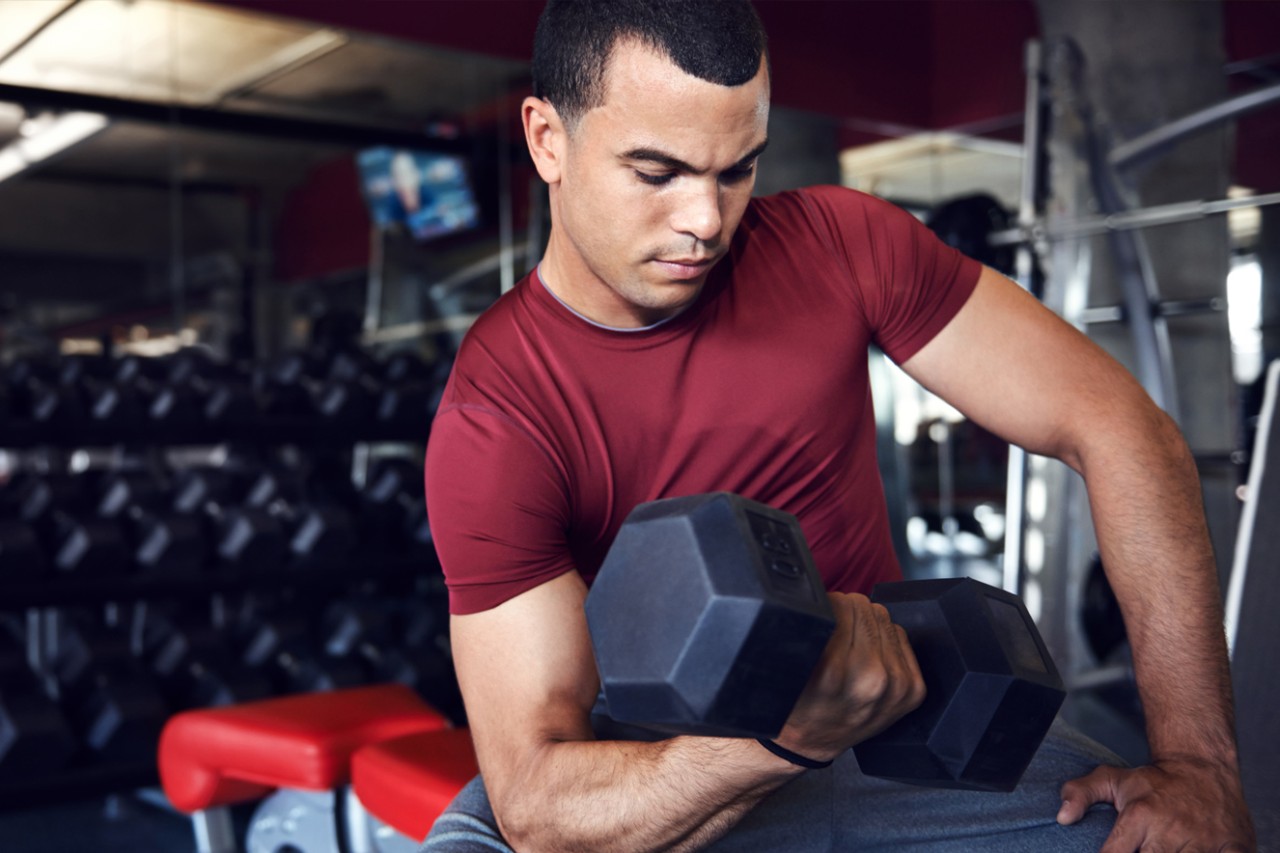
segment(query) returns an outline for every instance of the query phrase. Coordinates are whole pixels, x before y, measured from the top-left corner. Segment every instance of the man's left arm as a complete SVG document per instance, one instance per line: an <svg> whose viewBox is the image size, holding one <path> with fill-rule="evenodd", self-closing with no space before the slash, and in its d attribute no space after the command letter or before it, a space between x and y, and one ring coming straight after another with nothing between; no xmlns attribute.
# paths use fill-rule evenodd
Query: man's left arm
<svg viewBox="0 0 1280 853"><path fill-rule="evenodd" d="M1064 786L1060 822L1075 823L1094 802L1112 802L1120 813L1104 851L1146 849L1253 850L1254 836L1241 790L1220 593L1194 461L1177 427L1128 372L1102 350L1012 282L985 268L973 295L942 332L902 365L906 372L982 426L1033 453L1055 457L1085 477L1103 564L1122 610L1133 651L1135 672L1146 715L1152 765L1129 770L1104 767Z"/></svg>

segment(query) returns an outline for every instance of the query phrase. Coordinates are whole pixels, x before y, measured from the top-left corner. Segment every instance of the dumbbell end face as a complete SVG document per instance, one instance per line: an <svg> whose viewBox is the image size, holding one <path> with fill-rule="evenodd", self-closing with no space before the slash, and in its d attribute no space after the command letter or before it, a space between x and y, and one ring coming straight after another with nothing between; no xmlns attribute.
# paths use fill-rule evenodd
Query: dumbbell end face
<svg viewBox="0 0 1280 853"><path fill-rule="evenodd" d="M669 731L722 736L773 736L781 729L835 627L827 599L794 517L730 494L719 493L658 501L638 507L625 522L594 583L585 608L606 699L613 719Z"/></svg>
<svg viewBox="0 0 1280 853"><path fill-rule="evenodd" d="M881 584L871 598L887 607L893 620L907 631L929 693L922 705L880 734L853 748L865 774L925 786L997 791L1013 790L1044 738L1066 695L1062 681L1025 605L1012 594L967 578Z"/></svg>

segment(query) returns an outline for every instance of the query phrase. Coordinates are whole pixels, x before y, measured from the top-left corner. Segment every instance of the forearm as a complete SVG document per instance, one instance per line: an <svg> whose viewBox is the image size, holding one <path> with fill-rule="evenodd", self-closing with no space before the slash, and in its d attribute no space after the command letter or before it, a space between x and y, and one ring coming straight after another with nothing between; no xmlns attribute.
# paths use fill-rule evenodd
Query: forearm
<svg viewBox="0 0 1280 853"><path fill-rule="evenodd" d="M547 744L531 757L495 808L500 826L514 848L523 851L634 851L657 850L690 851L700 849L724 834L769 793L800 773L800 769L768 753L752 740L682 737L655 743L611 741L567 741Z"/></svg>
<svg viewBox="0 0 1280 853"><path fill-rule="evenodd" d="M1236 763L1232 701L1219 586L1194 461L1175 425L1160 412L1143 422L1127 424L1133 439L1125 442L1123 432L1081 460L1081 471L1088 482L1093 517L1103 562L1123 613L1133 652L1135 671L1146 716L1150 748L1154 759L1181 757Z"/></svg>

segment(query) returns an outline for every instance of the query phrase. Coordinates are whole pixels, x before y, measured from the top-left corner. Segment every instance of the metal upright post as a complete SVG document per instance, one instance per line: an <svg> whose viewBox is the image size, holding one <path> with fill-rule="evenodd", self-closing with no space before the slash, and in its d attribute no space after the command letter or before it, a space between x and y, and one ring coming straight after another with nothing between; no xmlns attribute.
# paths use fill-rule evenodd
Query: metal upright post
<svg viewBox="0 0 1280 853"><path fill-rule="evenodd" d="M1025 54L1026 87L1023 156L1018 224L1024 236L1017 248L1015 263L1018 281L1025 288L1030 289L1035 268L1035 228L1042 196L1044 138L1043 117L1043 62L1041 45L1037 40L1027 42ZM1017 594L1021 588L1025 521L1027 454L1020 446L1012 445L1009 452L1005 511L1006 520L1002 586L1008 591Z"/></svg>

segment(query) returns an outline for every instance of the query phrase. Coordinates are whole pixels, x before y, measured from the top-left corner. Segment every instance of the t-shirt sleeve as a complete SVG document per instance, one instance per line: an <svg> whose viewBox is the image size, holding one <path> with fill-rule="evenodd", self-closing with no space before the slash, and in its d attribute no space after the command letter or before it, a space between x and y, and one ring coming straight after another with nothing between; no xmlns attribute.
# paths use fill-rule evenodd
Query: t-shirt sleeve
<svg viewBox="0 0 1280 853"><path fill-rule="evenodd" d="M804 192L835 252L850 272L854 298L877 344L894 362L902 363L914 355L951 321L972 293L981 271L981 265L940 241L925 225L903 209L870 195L841 187L828 186L810 188Z"/></svg>
<svg viewBox="0 0 1280 853"><path fill-rule="evenodd" d="M566 542L567 518L564 479L546 450L511 418L477 405L455 405L442 409L433 423L426 459L425 482L428 507L435 543L448 585L451 614L469 614L489 609L575 568Z"/></svg>

